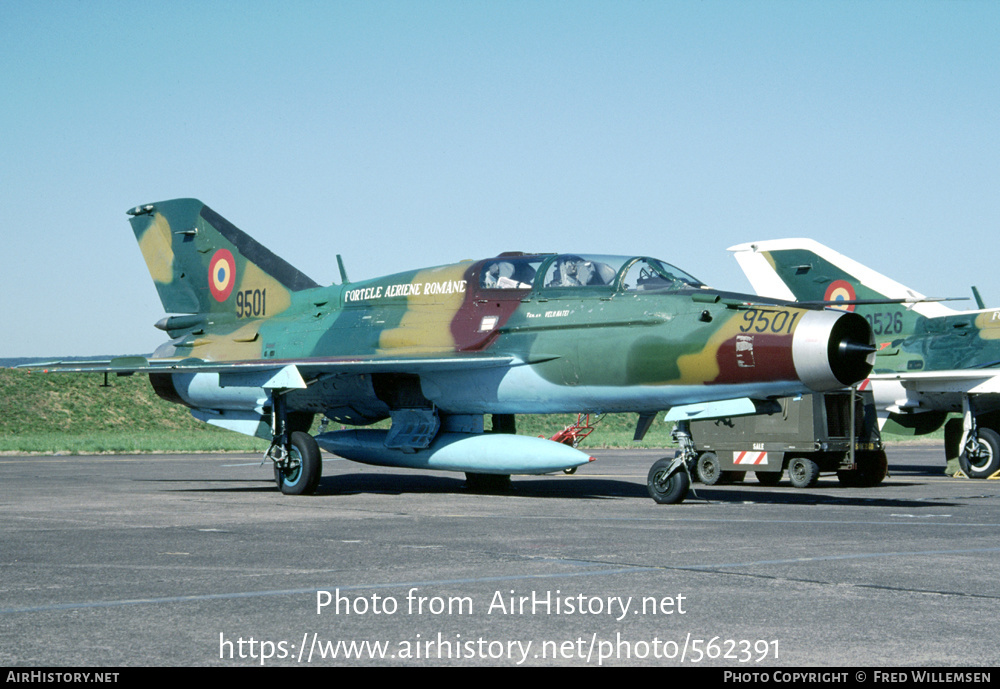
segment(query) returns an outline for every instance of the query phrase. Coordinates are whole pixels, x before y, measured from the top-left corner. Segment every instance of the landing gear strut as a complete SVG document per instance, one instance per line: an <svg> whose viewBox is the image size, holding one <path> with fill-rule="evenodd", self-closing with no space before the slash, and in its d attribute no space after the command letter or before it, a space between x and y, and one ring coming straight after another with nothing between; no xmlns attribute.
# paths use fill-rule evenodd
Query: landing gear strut
<svg viewBox="0 0 1000 689"><path fill-rule="evenodd" d="M288 432L287 412L283 396L274 393L273 397L272 426L272 442L264 458L273 461L276 484L284 495L313 495L317 489L322 473L322 457L315 439L307 433L300 431Z"/></svg>

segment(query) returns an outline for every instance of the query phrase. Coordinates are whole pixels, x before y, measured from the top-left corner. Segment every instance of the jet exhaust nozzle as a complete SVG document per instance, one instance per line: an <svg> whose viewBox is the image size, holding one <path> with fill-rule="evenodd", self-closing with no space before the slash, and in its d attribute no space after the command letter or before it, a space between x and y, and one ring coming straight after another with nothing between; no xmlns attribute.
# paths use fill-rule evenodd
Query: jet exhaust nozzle
<svg viewBox="0 0 1000 689"><path fill-rule="evenodd" d="M873 368L876 349L872 330L866 319L855 313L826 310L805 313L794 336L792 350L795 369L803 383L813 390L820 391L849 386L865 379Z"/></svg>

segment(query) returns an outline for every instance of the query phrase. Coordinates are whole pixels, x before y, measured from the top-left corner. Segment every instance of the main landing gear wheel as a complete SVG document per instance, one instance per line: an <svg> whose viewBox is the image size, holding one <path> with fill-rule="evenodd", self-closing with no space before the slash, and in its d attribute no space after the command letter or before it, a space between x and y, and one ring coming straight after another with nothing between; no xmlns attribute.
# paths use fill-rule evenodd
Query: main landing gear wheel
<svg viewBox="0 0 1000 689"><path fill-rule="evenodd" d="M288 495L313 495L318 487L322 472L322 462L320 450L315 440L309 434L297 431L292 433L289 454L284 468L275 463L275 478L282 493Z"/></svg>
<svg viewBox="0 0 1000 689"><path fill-rule="evenodd" d="M502 474L490 474L466 472L466 486L468 490L477 493L502 493L509 492L511 487L510 475Z"/></svg>
<svg viewBox="0 0 1000 689"><path fill-rule="evenodd" d="M819 477L819 466L812 460L805 457L794 457L789 461L788 468L788 473L791 483L798 488L808 488L816 485Z"/></svg>
<svg viewBox="0 0 1000 689"><path fill-rule="evenodd" d="M1000 434L990 428L979 427L976 434L978 441L970 451L969 445L959 456L959 463L963 472L970 478L984 479L989 477L1000 470Z"/></svg>
<svg viewBox="0 0 1000 689"><path fill-rule="evenodd" d="M684 500L690 488L690 479L683 465L678 467L673 467L675 459L663 458L654 463L649 471L647 478L647 489L651 498L659 504L677 504Z"/></svg>

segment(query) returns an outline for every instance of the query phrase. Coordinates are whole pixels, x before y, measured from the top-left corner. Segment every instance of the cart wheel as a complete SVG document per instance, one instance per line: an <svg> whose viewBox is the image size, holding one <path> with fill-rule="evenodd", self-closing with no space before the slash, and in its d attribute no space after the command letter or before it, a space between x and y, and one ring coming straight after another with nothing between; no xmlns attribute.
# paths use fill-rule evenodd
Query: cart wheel
<svg viewBox="0 0 1000 689"><path fill-rule="evenodd" d="M788 464L788 473L791 483L798 488L808 488L813 486L817 483L819 476L819 467L816 462L805 457L793 457Z"/></svg>
<svg viewBox="0 0 1000 689"><path fill-rule="evenodd" d="M853 471L838 471L837 476L842 486L849 487L874 487L879 485L888 474L888 465L885 451L861 451L856 454L857 469Z"/></svg>
<svg viewBox="0 0 1000 689"><path fill-rule="evenodd" d="M706 485L714 485L720 482L723 478L724 472L721 471L719 459L715 453L711 452L704 452L699 455L696 467L696 478Z"/></svg>

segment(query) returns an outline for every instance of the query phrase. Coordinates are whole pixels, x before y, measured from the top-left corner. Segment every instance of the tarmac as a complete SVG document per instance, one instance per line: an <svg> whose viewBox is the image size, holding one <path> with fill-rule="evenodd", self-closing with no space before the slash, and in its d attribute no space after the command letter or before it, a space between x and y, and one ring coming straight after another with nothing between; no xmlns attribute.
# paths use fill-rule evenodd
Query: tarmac
<svg viewBox="0 0 1000 689"><path fill-rule="evenodd" d="M890 477L877 488L846 488L825 474L815 488L763 487L749 474L742 485L700 486L681 505L657 505L647 495L645 481L650 464L671 451L595 450L596 461L569 476L515 477L507 495L470 494L461 475L392 470L324 458L324 476L315 497L282 496L275 487L272 468L251 455L0 456L0 666L101 668L139 666L710 666L755 673L766 667L991 667L999 661L1000 481L949 479L938 447L900 446L889 448Z"/></svg>

